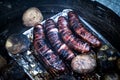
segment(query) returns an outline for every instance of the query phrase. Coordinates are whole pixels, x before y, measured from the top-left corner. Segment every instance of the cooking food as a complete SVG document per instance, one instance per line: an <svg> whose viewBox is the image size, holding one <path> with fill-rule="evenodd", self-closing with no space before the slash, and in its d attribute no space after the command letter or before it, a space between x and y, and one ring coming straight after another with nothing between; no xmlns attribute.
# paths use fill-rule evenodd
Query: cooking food
<svg viewBox="0 0 120 80"><path fill-rule="evenodd" d="M22 19L23 20L23 24L26 26L34 26L38 23L40 23L43 19L42 13L41 12L38 8L34 7L32 7L30 8L24 12Z"/></svg>
<svg viewBox="0 0 120 80"><path fill-rule="evenodd" d="M58 29L56 27L55 23L52 19L48 19L48 21L47 19L45 23L45 27L47 34L47 36L51 44L54 48L58 54L59 55L63 58L67 60L71 60L75 55L74 54L68 47L68 46L61 41L59 36L58 33Z"/></svg>
<svg viewBox="0 0 120 80"><path fill-rule="evenodd" d="M4 59L0 54L0 69L6 65L7 63L6 59Z"/></svg>
<svg viewBox="0 0 120 80"><path fill-rule="evenodd" d="M14 34L10 36L9 36L7 40L5 45L7 50L11 53L14 54L21 53L25 51L29 48L30 44L30 41L26 35L20 34Z"/></svg>
<svg viewBox="0 0 120 80"><path fill-rule="evenodd" d="M66 18L62 16L58 18L58 25L59 31L61 35L63 40L70 48L78 51L79 52L80 52L84 53L89 51L90 49L90 48L89 44L75 37L72 33L68 27L69 25L66 19L64 19Z"/></svg>
<svg viewBox="0 0 120 80"><path fill-rule="evenodd" d="M30 10L28 9L23 16L23 19L24 25L28 26L32 26L35 28L32 28L24 32L23 34L27 35L27 36L31 41L31 43L27 42L23 42L28 40L24 38L21 39L20 36L9 38L8 39L6 43L6 47L9 52L12 53L13 57L17 62L21 62L22 65L24 69L30 76L31 77L35 79L40 79L44 80L44 75L50 76L50 79L46 78L48 80L60 80L64 79L79 80L89 80L87 79L94 80L99 80L103 75L104 77L104 71L102 70L114 68L114 66L111 61L113 61L118 60L118 63L117 61L115 62L119 69L119 62L118 58L115 56L113 54L111 45L107 44L107 41L104 41L102 36L94 30L92 30L96 35L96 36L92 33L90 33L88 29L92 29L88 25L84 26L82 25L85 25L84 21L80 22L79 16L70 9L66 9L59 13L42 22L41 23L40 18L42 19L39 13L40 11L35 8L30 8ZM25 47L25 48L22 47L23 45L28 46L30 45L30 49L29 47ZM25 51L29 48L29 51L25 52L25 54L21 52ZM21 53L23 54L13 55L14 54L18 54L16 53ZM40 65L44 66L46 68L42 68ZM97 72L93 70L96 68ZM101 40L97 39L98 36ZM17 44L19 46L14 46ZM36 10L37 11L39 12L37 14ZM37 64L37 63L37 62L41 64ZM47 72L47 74L45 73L43 72ZM87 29L84 28L87 27ZM84 24L81 23L83 22ZM86 54L83 53L88 53Z"/></svg>
<svg viewBox="0 0 120 80"><path fill-rule="evenodd" d="M61 61L58 56L55 55L53 51L49 48L45 41L45 37L43 29L43 26L39 24L36 26L35 26L33 34L34 38L34 47L36 51L38 54L39 55L41 56L44 62L48 67L54 71L64 71L65 70L65 66L63 62L62 63L62 59Z"/></svg>
<svg viewBox="0 0 120 80"><path fill-rule="evenodd" d="M75 77L74 77L70 75L61 75L61 76L54 79L55 80L76 80Z"/></svg>
<svg viewBox="0 0 120 80"><path fill-rule="evenodd" d="M117 65L119 70L120 70L120 57L117 61Z"/></svg>
<svg viewBox="0 0 120 80"><path fill-rule="evenodd" d="M80 73L88 73L94 70L96 66L96 60L90 56L89 55L85 55L81 54L83 55L78 55L74 58L73 59L71 63L71 66L74 71Z"/></svg>
<svg viewBox="0 0 120 80"><path fill-rule="evenodd" d="M105 80L120 80L119 75L116 73L107 73L109 74L105 74L104 79Z"/></svg>
<svg viewBox="0 0 120 80"><path fill-rule="evenodd" d="M29 76L28 78L25 73L21 67L14 61L12 61L9 63L1 69L0 74L0 76L4 76L3 77L2 79L0 77L0 80L25 80L29 80ZM26 76L26 77L25 78L25 76Z"/></svg>
<svg viewBox="0 0 120 80"><path fill-rule="evenodd" d="M77 14L73 11L71 11L68 13L68 17L70 26L69 27L74 30L74 33L75 31L78 35L91 44L95 47L99 47L101 44L101 42L92 34L88 31L87 32L87 28L86 30L83 25L80 21L78 15L75 15Z"/></svg>

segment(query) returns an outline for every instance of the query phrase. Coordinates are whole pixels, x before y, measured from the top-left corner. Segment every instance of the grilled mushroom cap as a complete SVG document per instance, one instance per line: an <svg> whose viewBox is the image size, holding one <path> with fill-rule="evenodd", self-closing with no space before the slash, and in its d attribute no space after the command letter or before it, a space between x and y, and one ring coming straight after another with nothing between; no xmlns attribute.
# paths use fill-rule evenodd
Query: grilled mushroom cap
<svg viewBox="0 0 120 80"><path fill-rule="evenodd" d="M15 54L20 53L25 51L29 48L30 42L28 38L26 38L28 37L22 34L14 34L9 37L8 38L5 45L6 49L11 53Z"/></svg>
<svg viewBox="0 0 120 80"><path fill-rule="evenodd" d="M30 7L32 8L27 9L24 13L22 18L23 22L24 25L27 26L34 26L38 23L40 23L43 19L43 17L41 11L39 9L35 7Z"/></svg>
<svg viewBox="0 0 120 80"><path fill-rule="evenodd" d="M96 66L96 60L89 55L85 55L81 54L83 55L79 55L74 58L73 59L71 63L71 66L74 71L80 73L88 73L92 71L93 71Z"/></svg>

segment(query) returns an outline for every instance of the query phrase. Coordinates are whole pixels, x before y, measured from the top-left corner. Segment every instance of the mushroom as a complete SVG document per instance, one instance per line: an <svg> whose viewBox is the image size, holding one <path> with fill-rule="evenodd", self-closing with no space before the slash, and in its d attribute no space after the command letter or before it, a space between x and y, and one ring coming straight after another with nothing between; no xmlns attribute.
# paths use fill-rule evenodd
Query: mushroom
<svg viewBox="0 0 120 80"><path fill-rule="evenodd" d="M9 37L8 38L5 45L6 48L10 53L15 54L20 53L25 51L29 48L30 44L30 40L28 39L26 35L20 34L14 34Z"/></svg>
<svg viewBox="0 0 120 80"><path fill-rule="evenodd" d="M32 8L27 9L24 13L22 18L23 22L24 25L27 26L34 26L38 23L40 23L43 19L43 17L41 11L39 9L35 7L30 7Z"/></svg>

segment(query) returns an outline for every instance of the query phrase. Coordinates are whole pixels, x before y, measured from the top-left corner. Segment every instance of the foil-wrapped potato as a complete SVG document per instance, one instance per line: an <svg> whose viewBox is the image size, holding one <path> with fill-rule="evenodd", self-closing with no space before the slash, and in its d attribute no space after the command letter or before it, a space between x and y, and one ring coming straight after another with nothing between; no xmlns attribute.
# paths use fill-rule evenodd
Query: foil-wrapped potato
<svg viewBox="0 0 120 80"><path fill-rule="evenodd" d="M27 26L34 26L38 23L40 23L43 19L43 17L41 11L39 9L35 7L30 7L32 8L27 9L24 13L22 18L23 22L24 25Z"/></svg>

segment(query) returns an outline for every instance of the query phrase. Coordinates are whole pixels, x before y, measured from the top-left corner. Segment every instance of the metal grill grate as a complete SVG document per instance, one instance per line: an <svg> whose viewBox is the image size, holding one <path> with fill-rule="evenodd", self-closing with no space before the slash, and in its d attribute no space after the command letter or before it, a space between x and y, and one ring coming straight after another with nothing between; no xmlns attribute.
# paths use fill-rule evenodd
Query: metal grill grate
<svg viewBox="0 0 120 80"><path fill-rule="evenodd" d="M120 16L120 0L93 0L96 1L106 6L112 10L117 14Z"/></svg>

